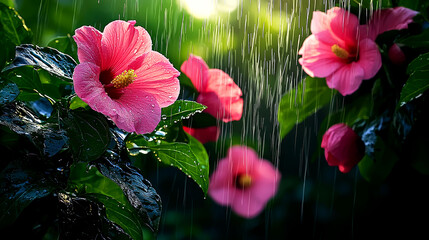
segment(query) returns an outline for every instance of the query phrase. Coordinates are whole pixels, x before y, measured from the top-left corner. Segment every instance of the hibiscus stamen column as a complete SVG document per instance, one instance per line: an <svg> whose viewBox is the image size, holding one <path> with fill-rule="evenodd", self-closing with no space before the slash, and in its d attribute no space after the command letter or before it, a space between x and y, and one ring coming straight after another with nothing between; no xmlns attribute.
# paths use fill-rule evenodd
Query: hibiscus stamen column
<svg viewBox="0 0 429 240"><path fill-rule="evenodd" d="M244 189L249 188L252 184L252 177L248 174L239 174L236 178L236 186L241 189Z"/></svg>
<svg viewBox="0 0 429 240"><path fill-rule="evenodd" d="M134 71L133 69L129 70L126 70L122 73L114 78L111 82L112 85L116 88L123 88L129 85L134 82L134 81L137 76Z"/></svg>
<svg viewBox="0 0 429 240"><path fill-rule="evenodd" d="M349 53L344 49L339 46L340 45L335 44L331 47L331 51L338 57L342 59L348 59L349 57Z"/></svg>

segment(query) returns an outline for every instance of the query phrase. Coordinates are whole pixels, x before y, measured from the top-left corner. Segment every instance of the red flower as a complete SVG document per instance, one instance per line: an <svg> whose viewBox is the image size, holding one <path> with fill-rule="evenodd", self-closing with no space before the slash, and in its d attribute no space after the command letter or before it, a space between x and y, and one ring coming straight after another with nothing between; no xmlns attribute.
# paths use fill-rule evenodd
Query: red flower
<svg viewBox="0 0 429 240"><path fill-rule="evenodd" d="M204 128L191 128L184 126L183 127L184 131L194 137L203 144L207 143L208 142L213 142L217 141L218 138L220 133L218 127L216 126L212 126Z"/></svg>
<svg viewBox="0 0 429 240"><path fill-rule="evenodd" d="M353 130L353 129L342 123L340 123L332 126L326 131L324 135L322 140L321 147L325 149L325 157L327 161L329 166L338 166L339 170L344 173L348 172L363 158L365 151L365 146L360 138Z"/></svg>

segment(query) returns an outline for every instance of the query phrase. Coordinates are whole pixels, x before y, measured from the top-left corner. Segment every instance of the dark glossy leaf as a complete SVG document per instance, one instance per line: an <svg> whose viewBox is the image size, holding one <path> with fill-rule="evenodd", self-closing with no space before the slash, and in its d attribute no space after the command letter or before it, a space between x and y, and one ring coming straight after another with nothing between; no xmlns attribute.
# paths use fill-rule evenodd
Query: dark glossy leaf
<svg viewBox="0 0 429 240"><path fill-rule="evenodd" d="M182 120L183 119L188 119L192 116L197 113L201 113L203 110L207 108L207 107L203 105L193 101L183 100L177 100L175 103L169 106L162 109L162 114L160 123L158 125L157 129L170 126Z"/></svg>
<svg viewBox="0 0 429 240"><path fill-rule="evenodd" d="M86 197L88 198L92 198L103 204L106 210L106 214L108 219L118 225L128 234L134 239L143 239L143 226L139 216L136 212L134 208L133 208L128 204L124 204L110 197L100 194L90 194L92 195L87 194Z"/></svg>
<svg viewBox="0 0 429 240"><path fill-rule="evenodd" d="M418 97L422 94L428 89L429 89L429 64L425 70L421 69L418 70L412 73L406 83L402 89L399 102L399 105L402 106L412 100Z"/></svg>
<svg viewBox="0 0 429 240"><path fill-rule="evenodd" d="M366 155L358 164L360 172L364 179L369 182L376 183L382 183L387 177L399 159L397 155L394 150L387 146L381 138L377 138L376 143L374 149L376 150L374 154L374 159Z"/></svg>
<svg viewBox="0 0 429 240"><path fill-rule="evenodd" d="M131 166L124 164L115 164L105 159L101 162L97 163L98 168L102 174L116 183L122 190L134 209L135 208L143 222L154 232L158 231L159 223L161 215L161 199L149 181L145 179L137 169Z"/></svg>
<svg viewBox="0 0 429 240"><path fill-rule="evenodd" d="M379 134L388 128L391 120L392 119L386 115L388 114L384 114L384 115L370 122L366 121L362 121L361 124L363 125L363 129L362 131L360 130L361 126L359 126L359 122L357 125L355 130L361 135L361 138L365 145L365 151L368 156L373 159L377 158L376 157L377 148L376 143L382 140L379 140Z"/></svg>
<svg viewBox="0 0 429 240"><path fill-rule="evenodd" d="M78 60L77 55L77 46L75 42L71 36L69 35L65 36L58 37L52 40L48 43L48 47L50 47L54 48L63 53L67 54L71 56L76 60Z"/></svg>
<svg viewBox="0 0 429 240"><path fill-rule="evenodd" d="M84 108L88 107L88 104L86 103L77 96L74 96L70 102L70 104L69 108L73 110L79 108Z"/></svg>
<svg viewBox="0 0 429 240"><path fill-rule="evenodd" d="M416 71L421 70L428 70L429 68L429 53L425 53L420 55L416 58L408 65L407 69L407 73L410 74Z"/></svg>
<svg viewBox="0 0 429 240"><path fill-rule="evenodd" d="M319 79L308 77L298 85L297 88L290 91L283 96L280 102L278 112L278 119L280 126L280 136L283 138L294 126L302 121L330 102L333 95L333 90L328 88L324 79Z"/></svg>
<svg viewBox="0 0 429 240"><path fill-rule="evenodd" d="M0 106L7 103L11 102L15 100L19 94L19 89L17 85L11 81L5 80L0 79Z"/></svg>
<svg viewBox="0 0 429 240"><path fill-rule="evenodd" d="M38 100L41 96L45 95L44 89L39 77L38 73L31 67L23 67L12 70L7 76L10 80L17 84L20 90L20 95L18 96L18 100L25 101L29 100L31 101ZM29 95L34 97L28 98Z"/></svg>
<svg viewBox="0 0 429 240"><path fill-rule="evenodd" d="M117 240L115 239L124 240L131 240L131 237L127 234L118 226L106 218L106 211L103 205L84 196L78 196L80 197L65 193L58 193L58 200L59 221L60 231L60 239L96 239Z"/></svg>
<svg viewBox="0 0 429 240"><path fill-rule="evenodd" d="M398 39L396 42L404 45L408 47L424 51L428 51L429 49L429 29L426 29L421 33L417 35L413 35L411 36Z"/></svg>
<svg viewBox="0 0 429 240"><path fill-rule="evenodd" d="M207 194L209 180L208 176L209 170L209 163L207 154L203 146L197 140L192 137L187 136L189 143L181 142L175 142L163 141L156 138L145 138L145 136L132 135L127 138L126 143L131 155L144 154L150 154L164 164L176 167L196 182L202 190L205 195Z"/></svg>
<svg viewBox="0 0 429 240"><path fill-rule="evenodd" d="M3 125L18 134L26 137L40 150L42 154L48 157L52 157L61 151L67 141L64 130L61 130L57 124L51 123L43 123L32 111L20 104L7 104L0 111L0 125Z"/></svg>
<svg viewBox="0 0 429 240"><path fill-rule="evenodd" d="M12 8L2 3L0 3L0 59L0 69L2 69L6 61L10 61L14 56L15 50L15 46L25 43L31 43L32 34L25 24L23 20L17 12Z"/></svg>
<svg viewBox="0 0 429 240"><path fill-rule="evenodd" d="M54 190L53 185L49 184L41 174L36 174L22 169L12 162L0 175L0 207L2 214L0 214L0 229L14 222L23 210L34 200L38 198L42 198L47 196Z"/></svg>
<svg viewBox="0 0 429 240"><path fill-rule="evenodd" d="M65 129L69 137L69 144L73 154L74 159L81 161L90 161L98 159L106 150L110 141L110 134L108 125L106 119L102 115L95 113L76 110L68 112L67 118L63 119Z"/></svg>
<svg viewBox="0 0 429 240"><path fill-rule="evenodd" d="M11 64L6 67L3 71L7 71L15 68L28 65L33 66L37 68L41 68L49 72L49 73L65 79L72 80L74 68L75 68L77 64L73 58L66 54L62 53L57 50L53 48L47 47L41 47L29 44L22 44L16 48L15 58Z"/></svg>
<svg viewBox="0 0 429 240"><path fill-rule="evenodd" d="M193 116L189 119L186 119L182 120L183 125L186 126L196 128L203 128L217 125L217 119L211 115L207 113L203 112L204 113L197 114Z"/></svg>

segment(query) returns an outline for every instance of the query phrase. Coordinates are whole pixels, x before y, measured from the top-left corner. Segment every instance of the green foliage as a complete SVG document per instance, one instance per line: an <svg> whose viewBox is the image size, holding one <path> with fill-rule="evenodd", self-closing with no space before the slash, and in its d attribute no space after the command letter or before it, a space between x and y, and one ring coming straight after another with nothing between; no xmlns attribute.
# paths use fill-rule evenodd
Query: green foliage
<svg viewBox="0 0 429 240"><path fill-rule="evenodd" d="M62 53L57 50L53 48L47 47L39 47L34 45L28 44L22 44L16 48L16 53L15 58L11 64L6 67L3 71L7 71L13 69L23 66L28 66L28 65L43 69L52 74L57 76L68 80L72 80L73 76L73 71L77 64L73 58L66 54Z"/></svg>
<svg viewBox="0 0 429 240"><path fill-rule="evenodd" d="M396 42L407 46L408 47L418 50L424 51L425 52L429 51L429 29L426 29L421 33L417 35L413 35L405 37L399 38Z"/></svg>
<svg viewBox="0 0 429 240"><path fill-rule="evenodd" d="M110 140L110 134L108 125L106 119L99 114L77 110L73 110L68 112L67 118L63 120L64 125L69 137L69 144L73 154L73 157L78 161L90 161L98 159L106 150Z"/></svg>
<svg viewBox="0 0 429 240"><path fill-rule="evenodd" d="M69 108L72 110L79 108L87 108L88 106L88 104L86 103L77 96L75 96L71 99Z"/></svg>
<svg viewBox="0 0 429 240"><path fill-rule="evenodd" d="M201 113L203 110L207 108L207 107L203 105L193 101L183 100L177 100L176 102L171 105L167 107L163 108L161 114L162 114L160 123L158 125L157 129L158 129L174 125L175 124L184 119L189 119L189 118L197 113Z"/></svg>
<svg viewBox="0 0 429 240"><path fill-rule="evenodd" d="M19 89L16 84L8 80L3 81L0 77L0 106L7 103L14 101L19 94Z"/></svg>
<svg viewBox="0 0 429 240"><path fill-rule="evenodd" d="M77 46L75 42L71 36L69 35L65 36L63 36L52 39L48 44L48 48L49 47L56 49L60 52L64 53L71 56L75 60L77 61L78 60L77 53Z"/></svg>
<svg viewBox="0 0 429 240"><path fill-rule="evenodd" d="M32 32L28 29L20 15L12 8L0 2L0 42L1 46L0 51L0 69L2 69L7 61L9 61L13 58L15 51L15 46L25 43L30 43L32 39Z"/></svg>
<svg viewBox="0 0 429 240"><path fill-rule="evenodd" d="M419 96L426 91L429 87L429 53L421 55L412 61L407 68L407 72L411 75L402 89L400 98L399 102L400 106L404 105L415 98Z"/></svg>
<svg viewBox="0 0 429 240"><path fill-rule="evenodd" d="M287 93L283 96L280 102L278 112L278 120L280 124L280 136L283 138L297 124L301 122L324 106L330 102L334 91L328 88L324 79L320 79L307 77L304 81L300 82L298 86Z"/></svg>

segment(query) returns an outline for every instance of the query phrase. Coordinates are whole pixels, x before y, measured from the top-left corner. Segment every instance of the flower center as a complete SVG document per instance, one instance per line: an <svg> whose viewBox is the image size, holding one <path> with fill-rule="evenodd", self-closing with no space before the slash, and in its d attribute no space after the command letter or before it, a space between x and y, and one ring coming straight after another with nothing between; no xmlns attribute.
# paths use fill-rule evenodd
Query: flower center
<svg viewBox="0 0 429 240"><path fill-rule="evenodd" d="M126 70L119 75L114 78L111 82L112 85L116 88L124 88L131 84L135 79L137 76L134 71L133 69L129 70Z"/></svg>
<svg viewBox="0 0 429 240"><path fill-rule="evenodd" d="M246 174L241 174L237 176L236 181L236 187L244 189L250 187L252 183L252 177L250 175Z"/></svg>
<svg viewBox="0 0 429 240"><path fill-rule="evenodd" d="M348 59L349 57L349 53L347 51L336 44L335 44L331 47L331 51L338 57L342 59Z"/></svg>

